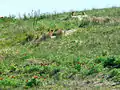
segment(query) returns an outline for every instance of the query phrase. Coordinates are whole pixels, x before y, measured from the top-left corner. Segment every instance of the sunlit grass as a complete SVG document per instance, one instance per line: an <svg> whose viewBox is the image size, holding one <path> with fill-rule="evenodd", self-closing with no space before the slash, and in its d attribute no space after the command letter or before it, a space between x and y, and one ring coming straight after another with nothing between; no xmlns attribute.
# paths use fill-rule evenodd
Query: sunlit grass
<svg viewBox="0 0 120 90"><path fill-rule="evenodd" d="M12 17L0 19L0 88L13 88L19 89L27 88L25 89L36 88L55 88L53 89L60 88L67 88L65 89L74 88L72 89L86 86L90 89L89 84L92 84L94 88L97 84L91 83L96 81L103 83L103 85L107 85L107 81L114 82L119 84L120 76L120 48L119 50L120 42L120 24L118 21L102 23L96 22L91 22L86 19L80 22L79 20L70 18L70 13L61 13L57 14L52 15L46 14L39 16L32 17L32 16L29 17L25 15L23 19L15 19ZM72 29L76 29L77 31L71 35L67 36L63 36L58 38L52 39L48 39L36 45L33 41L42 35L42 33L46 33L52 29L55 31L59 29L66 30ZM93 16L108 16L112 18L119 18L119 14L120 8L108 8L99 10L95 9L90 11L88 10L85 11L88 15ZM30 36L32 40L27 40L28 36ZM76 14L80 14L81 12L76 11ZM112 85L111 83L107 86Z"/></svg>

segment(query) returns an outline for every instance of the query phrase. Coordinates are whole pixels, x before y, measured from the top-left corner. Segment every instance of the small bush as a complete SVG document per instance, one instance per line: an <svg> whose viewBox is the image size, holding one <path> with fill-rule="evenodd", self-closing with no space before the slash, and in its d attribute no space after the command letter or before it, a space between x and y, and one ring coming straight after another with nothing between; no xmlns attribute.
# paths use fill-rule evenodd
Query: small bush
<svg viewBox="0 0 120 90"><path fill-rule="evenodd" d="M115 65L114 60L115 62L116 58L112 56L113 57L108 57L104 62L104 67L111 67Z"/></svg>
<svg viewBox="0 0 120 90"><path fill-rule="evenodd" d="M114 62L115 66L113 67L117 68L120 68L120 58L116 58L116 60Z"/></svg>
<svg viewBox="0 0 120 90"><path fill-rule="evenodd" d="M25 86L31 87L36 86L41 82L35 78L31 78L33 79L27 81Z"/></svg>
<svg viewBox="0 0 120 90"><path fill-rule="evenodd" d="M106 57L101 56L99 57L98 57L95 59L95 63L104 63L102 62L106 61Z"/></svg>
<svg viewBox="0 0 120 90"><path fill-rule="evenodd" d="M112 78L116 76L120 76L120 70L115 68L116 69L112 69L109 73L109 78Z"/></svg>
<svg viewBox="0 0 120 90"><path fill-rule="evenodd" d="M103 69L103 68L102 64L98 64L96 65L94 64L89 70L87 74L87 75L91 75L92 74L101 72Z"/></svg>
<svg viewBox="0 0 120 90"><path fill-rule="evenodd" d="M22 83L20 81L15 79L11 79L6 77L7 78L3 78L3 80L0 80L0 87L5 86L9 86L16 87L20 85Z"/></svg>
<svg viewBox="0 0 120 90"><path fill-rule="evenodd" d="M85 27L90 25L90 21L87 19L83 19L79 24L78 28L79 27Z"/></svg>
<svg viewBox="0 0 120 90"><path fill-rule="evenodd" d="M27 73L27 72L30 73L34 72L39 71L41 67L39 66L31 65L33 66L27 66L24 68L24 72Z"/></svg>

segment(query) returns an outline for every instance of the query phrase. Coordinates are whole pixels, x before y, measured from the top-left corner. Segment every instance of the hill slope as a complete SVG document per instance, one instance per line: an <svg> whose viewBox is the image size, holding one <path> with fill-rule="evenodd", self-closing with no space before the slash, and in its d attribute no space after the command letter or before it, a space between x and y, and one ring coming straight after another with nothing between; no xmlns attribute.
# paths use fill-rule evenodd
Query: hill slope
<svg viewBox="0 0 120 90"><path fill-rule="evenodd" d="M120 8L115 8L111 8L88 10L84 11L87 15L91 16L102 17L109 17L109 22L96 22L101 20L96 19L91 22L87 19L84 19L81 21L71 18L70 13L63 13L51 15L47 15L47 14L39 16L33 17L28 17L26 16L22 19L16 19L11 17L7 17L0 19L0 88L16 88L14 89L22 88L27 88L31 87L36 88L44 88L42 89L49 88L60 88L60 89L64 88L68 89L82 88L86 87L90 88L90 86L96 87L99 86L105 86L106 88L109 86L114 86L119 88L120 80L120 48L119 50L120 42L120 24L119 20L120 16ZM33 41L41 37L42 33L46 33L52 29L55 31L59 29L65 30L74 29L78 30L71 35L65 37L64 35L60 37L52 39L48 39L37 44L33 42ZM76 11L76 15L81 14L81 12Z"/></svg>

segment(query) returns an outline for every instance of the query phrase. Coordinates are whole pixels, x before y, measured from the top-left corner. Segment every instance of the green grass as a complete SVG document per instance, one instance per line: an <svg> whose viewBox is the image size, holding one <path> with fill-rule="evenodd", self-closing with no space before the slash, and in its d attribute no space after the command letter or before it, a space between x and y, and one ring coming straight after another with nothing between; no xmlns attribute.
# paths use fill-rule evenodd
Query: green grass
<svg viewBox="0 0 120 90"><path fill-rule="evenodd" d="M120 48L119 50L120 43L120 24L118 21L102 23L92 22L87 21L89 20L84 20L81 22L75 19L70 19L70 12L67 13L62 13L50 15L45 14L40 16L33 17L29 17L25 15L23 19L15 19L11 17L7 17L0 20L0 87L3 88L21 89L26 88L46 88L64 88L68 89L68 87L76 88L80 85L69 83L74 81L81 83L85 80L100 79L100 82L104 82L106 80L110 82L120 83ZM31 42L34 40L38 37L40 37L43 32L47 33L46 32L51 29L55 30L58 29L62 29L67 30L72 29L76 29L78 31L69 36L63 36L59 38L49 39L38 44ZM97 9L89 10L85 10L86 13L91 16L101 16L105 17L108 16L112 19L114 18L119 19L120 8L115 7L113 8ZM31 36L31 41L27 40L28 36ZM80 14L82 12L76 11L76 14Z"/></svg>

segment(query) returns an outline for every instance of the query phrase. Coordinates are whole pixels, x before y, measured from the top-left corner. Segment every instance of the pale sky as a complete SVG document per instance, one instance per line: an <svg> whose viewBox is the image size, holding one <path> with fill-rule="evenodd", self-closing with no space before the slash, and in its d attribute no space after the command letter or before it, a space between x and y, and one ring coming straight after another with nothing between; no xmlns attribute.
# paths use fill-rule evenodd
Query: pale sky
<svg viewBox="0 0 120 90"><path fill-rule="evenodd" d="M42 12L40 13L53 12L53 11L60 12L74 10L81 10L95 8L101 8L113 6L120 6L120 0L0 0L0 16L8 16L10 14L18 15L19 13L21 14L25 13L29 13L33 10L39 10Z"/></svg>

